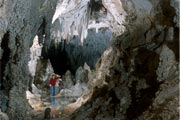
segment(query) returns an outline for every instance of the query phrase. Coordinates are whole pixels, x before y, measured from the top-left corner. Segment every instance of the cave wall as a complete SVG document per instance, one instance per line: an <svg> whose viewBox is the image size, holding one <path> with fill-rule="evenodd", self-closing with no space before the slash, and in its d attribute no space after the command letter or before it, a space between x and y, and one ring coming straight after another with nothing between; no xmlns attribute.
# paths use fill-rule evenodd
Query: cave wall
<svg viewBox="0 0 180 120"><path fill-rule="evenodd" d="M1 46L0 53L1 69L0 67L1 77L1 85L9 100L8 105L8 109L7 111L9 118L14 120L31 119L30 116L31 115L29 106L26 99L26 91L28 87L30 81L31 83L30 74L28 70L28 62L30 59L30 48L32 45L33 39L37 33L41 39L42 37L41 35L45 34L45 41L44 43L41 41L42 44L47 44L49 37L49 33L51 22L52 16L54 12L56 5L56 0L46 1L48 0L14 0L0 0L0 42Z"/></svg>
<svg viewBox="0 0 180 120"><path fill-rule="evenodd" d="M71 115L71 119L76 120L81 120L85 119L90 120L98 120L102 119L113 120L122 120L126 119L131 120L135 119L144 120L157 120L161 119L166 120L174 120L178 119L178 90L179 92L178 83L178 71L179 57L177 53L179 50L179 41L178 43L179 35L179 29L177 17L178 17L178 8L176 5L180 2L176 0L127 0L120 0L123 8L127 15L124 23L126 30L122 35L118 34L118 24L114 23L114 31L112 41L110 48L106 50L97 64L96 69L96 77L91 81L89 85L92 90L92 98L73 114Z"/></svg>
<svg viewBox="0 0 180 120"><path fill-rule="evenodd" d="M177 111L178 101L178 85L179 41L179 10L178 12L179 0L121 0L107 1L103 0L102 3L110 14L115 18L111 20L111 25L113 28L113 36L111 46L103 54L96 67L97 72L95 77L90 83L90 87L93 91L91 99L75 113L70 117L74 119L82 120L87 119L99 119L103 118L108 119L161 119L166 120L177 119L178 115ZM7 112L10 118L14 120L19 119L30 119L30 109L26 99L25 92L28 88L30 80L28 68L29 55L30 55L29 49L32 45L34 36L38 34L40 43L41 43L45 46L43 50L46 51L49 45L51 19L55 9L56 0L47 1L39 0L31 0L27 1L23 0L7 0L0 0L0 41L1 47L0 51L1 73L1 87L5 92L9 99ZM132 113L137 108L139 110L134 113Z"/></svg>

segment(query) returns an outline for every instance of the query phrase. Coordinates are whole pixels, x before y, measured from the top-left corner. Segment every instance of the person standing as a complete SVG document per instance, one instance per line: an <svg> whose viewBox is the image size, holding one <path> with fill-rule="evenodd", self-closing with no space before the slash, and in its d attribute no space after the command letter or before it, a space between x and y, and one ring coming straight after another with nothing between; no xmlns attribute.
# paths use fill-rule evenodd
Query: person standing
<svg viewBox="0 0 180 120"><path fill-rule="evenodd" d="M60 78L55 76L57 75L53 74L49 82L50 90L51 101L51 105L55 105L55 97L54 99L55 93L55 89L56 81Z"/></svg>

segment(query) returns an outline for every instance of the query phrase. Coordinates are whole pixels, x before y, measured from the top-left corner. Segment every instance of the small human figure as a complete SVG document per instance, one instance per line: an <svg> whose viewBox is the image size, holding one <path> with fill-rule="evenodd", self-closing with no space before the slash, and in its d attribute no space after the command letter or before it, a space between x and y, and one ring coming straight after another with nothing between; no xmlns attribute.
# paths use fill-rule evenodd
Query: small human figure
<svg viewBox="0 0 180 120"><path fill-rule="evenodd" d="M55 76L57 75L53 74L49 82L50 89L51 101L51 105L55 105L55 97L54 99L55 93L55 89L56 81L60 78Z"/></svg>

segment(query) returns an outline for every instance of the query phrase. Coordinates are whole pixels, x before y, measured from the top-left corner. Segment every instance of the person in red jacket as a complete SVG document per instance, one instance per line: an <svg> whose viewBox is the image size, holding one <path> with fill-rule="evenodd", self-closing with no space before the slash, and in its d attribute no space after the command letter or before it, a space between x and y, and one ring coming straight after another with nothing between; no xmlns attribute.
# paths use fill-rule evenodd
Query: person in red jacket
<svg viewBox="0 0 180 120"><path fill-rule="evenodd" d="M50 89L51 101L51 105L54 105L55 103L55 98L52 96L55 96L55 89L56 81L60 78L58 77L54 74L53 74L49 82Z"/></svg>

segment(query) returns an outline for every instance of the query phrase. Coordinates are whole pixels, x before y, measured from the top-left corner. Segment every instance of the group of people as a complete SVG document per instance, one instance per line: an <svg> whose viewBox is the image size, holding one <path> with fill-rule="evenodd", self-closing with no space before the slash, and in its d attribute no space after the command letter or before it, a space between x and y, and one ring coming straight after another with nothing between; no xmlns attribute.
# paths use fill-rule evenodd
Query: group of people
<svg viewBox="0 0 180 120"><path fill-rule="evenodd" d="M51 105L55 105L55 98L54 97L56 93L56 86L60 87L60 91L63 87L64 89L64 87L61 76L56 74L53 74L49 82L50 89L51 101Z"/></svg>

